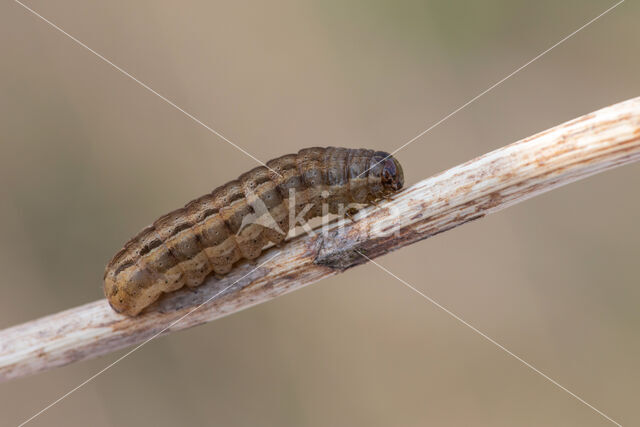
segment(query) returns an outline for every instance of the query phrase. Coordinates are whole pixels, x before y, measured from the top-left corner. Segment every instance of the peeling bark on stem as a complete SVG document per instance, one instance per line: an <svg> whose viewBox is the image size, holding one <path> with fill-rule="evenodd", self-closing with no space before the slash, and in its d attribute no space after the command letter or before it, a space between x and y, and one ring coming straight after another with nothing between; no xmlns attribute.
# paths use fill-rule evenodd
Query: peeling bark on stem
<svg viewBox="0 0 640 427"><path fill-rule="evenodd" d="M257 261L258 269L250 264L239 265L232 273L221 279L211 278L199 288L181 290L166 296L134 319L115 313L104 299L0 331L0 381L31 374L108 353L129 346L142 343L160 332L164 334L208 322L274 298L366 262L359 252L373 258L464 224L570 182L640 159L640 98L634 98L586 115L494 151L417 183L376 207L367 208L353 217L354 221L344 220L331 224L319 233L297 237L282 247L269 249ZM214 295L232 284L230 288L211 300ZM180 319L201 304L198 309Z"/></svg>

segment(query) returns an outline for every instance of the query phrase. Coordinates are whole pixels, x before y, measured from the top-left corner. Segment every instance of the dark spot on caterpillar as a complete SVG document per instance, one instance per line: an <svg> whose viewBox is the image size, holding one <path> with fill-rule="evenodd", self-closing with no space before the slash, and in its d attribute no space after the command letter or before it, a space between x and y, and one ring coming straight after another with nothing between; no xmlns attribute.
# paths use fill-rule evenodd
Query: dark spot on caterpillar
<svg viewBox="0 0 640 427"><path fill-rule="evenodd" d="M186 222L180 224L174 228L172 234L171 232L170 236L173 236L186 229L190 228L193 225L191 224Z"/></svg>
<svg viewBox="0 0 640 427"><path fill-rule="evenodd" d="M253 181L256 187L259 186L264 183L271 181L269 177L265 175L260 177L259 177Z"/></svg>
<svg viewBox="0 0 640 427"><path fill-rule="evenodd" d="M155 239L147 244L143 247L141 249L139 253L139 256L143 256L155 248L161 245L162 241L158 239Z"/></svg>
<svg viewBox="0 0 640 427"><path fill-rule="evenodd" d="M202 220L206 219L206 218L219 212L219 209L208 208L210 209L206 209L202 214Z"/></svg>
<svg viewBox="0 0 640 427"><path fill-rule="evenodd" d="M135 264L135 262L133 261L127 261L119 265L115 271L114 275L117 275L122 271L131 266Z"/></svg>
<svg viewBox="0 0 640 427"><path fill-rule="evenodd" d="M228 203L231 204L236 201L244 198L244 194L242 193L237 193L230 196L229 195Z"/></svg>

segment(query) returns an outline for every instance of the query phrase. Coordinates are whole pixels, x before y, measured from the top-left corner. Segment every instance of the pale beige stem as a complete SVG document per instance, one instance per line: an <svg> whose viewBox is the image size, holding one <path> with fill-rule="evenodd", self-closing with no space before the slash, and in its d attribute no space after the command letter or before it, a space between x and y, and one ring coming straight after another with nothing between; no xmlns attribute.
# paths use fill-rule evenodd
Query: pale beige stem
<svg viewBox="0 0 640 427"><path fill-rule="evenodd" d="M266 251L257 261L257 265L272 257L270 261L256 269L252 264L241 264L223 279L210 278L205 284L192 290L183 289L162 299L138 317L131 318L115 313L104 299L0 331L0 380L15 378L104 354L145 341L171 325L163 334L201 324L274 298L367 261L359 252L373 258L479 218L544 192L587 176L640 159L640 97L599 110L489 153L413 185L379 206L366 209L355 216L355 224L349 220L329 225L327 232L301 236L283 246ZM207 303L177 323L173 323L203 302ZM211 297L236 281L230 289L208 302Z"/></svg>

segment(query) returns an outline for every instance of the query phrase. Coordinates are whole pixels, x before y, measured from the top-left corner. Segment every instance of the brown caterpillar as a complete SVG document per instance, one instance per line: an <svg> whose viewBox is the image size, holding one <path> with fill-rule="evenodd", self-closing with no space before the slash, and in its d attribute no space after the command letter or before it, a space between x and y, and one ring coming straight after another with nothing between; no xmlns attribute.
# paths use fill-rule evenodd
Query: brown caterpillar
<svg viewBox="0 0 640 427"><path fill-rule="evenodd" d="M385 152L362 149L312 147L268 161L266 166L257 167L224 185L176 210L161 217L129 241L112 259L106 267L104 278L104 292L113 310L133 316L155 301L163 293L172 292L186 285L192 287L200 285L211 272L227 274L238 260L257 258L268 243L280 244L294 224L290 224L290 211L307 220L323 214L322 204L327 203L329 213L339 214L342 206L353 203L369 204L402 188L404 181L402 168L397 160Z"/></svg>

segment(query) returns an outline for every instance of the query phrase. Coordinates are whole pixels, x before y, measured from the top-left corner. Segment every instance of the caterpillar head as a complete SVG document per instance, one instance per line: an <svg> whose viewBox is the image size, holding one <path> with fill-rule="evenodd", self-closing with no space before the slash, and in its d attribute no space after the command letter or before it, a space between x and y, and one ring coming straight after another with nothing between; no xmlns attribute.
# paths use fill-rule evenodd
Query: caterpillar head
<svg viewBox="0 0 640 427"><path fill-rule="evenodd" d="M382 164L381 179L385 194L386 193L392 193L401 189L404 184L403 170L399 162L391 155L387 155L381 163Z"/></svg>

